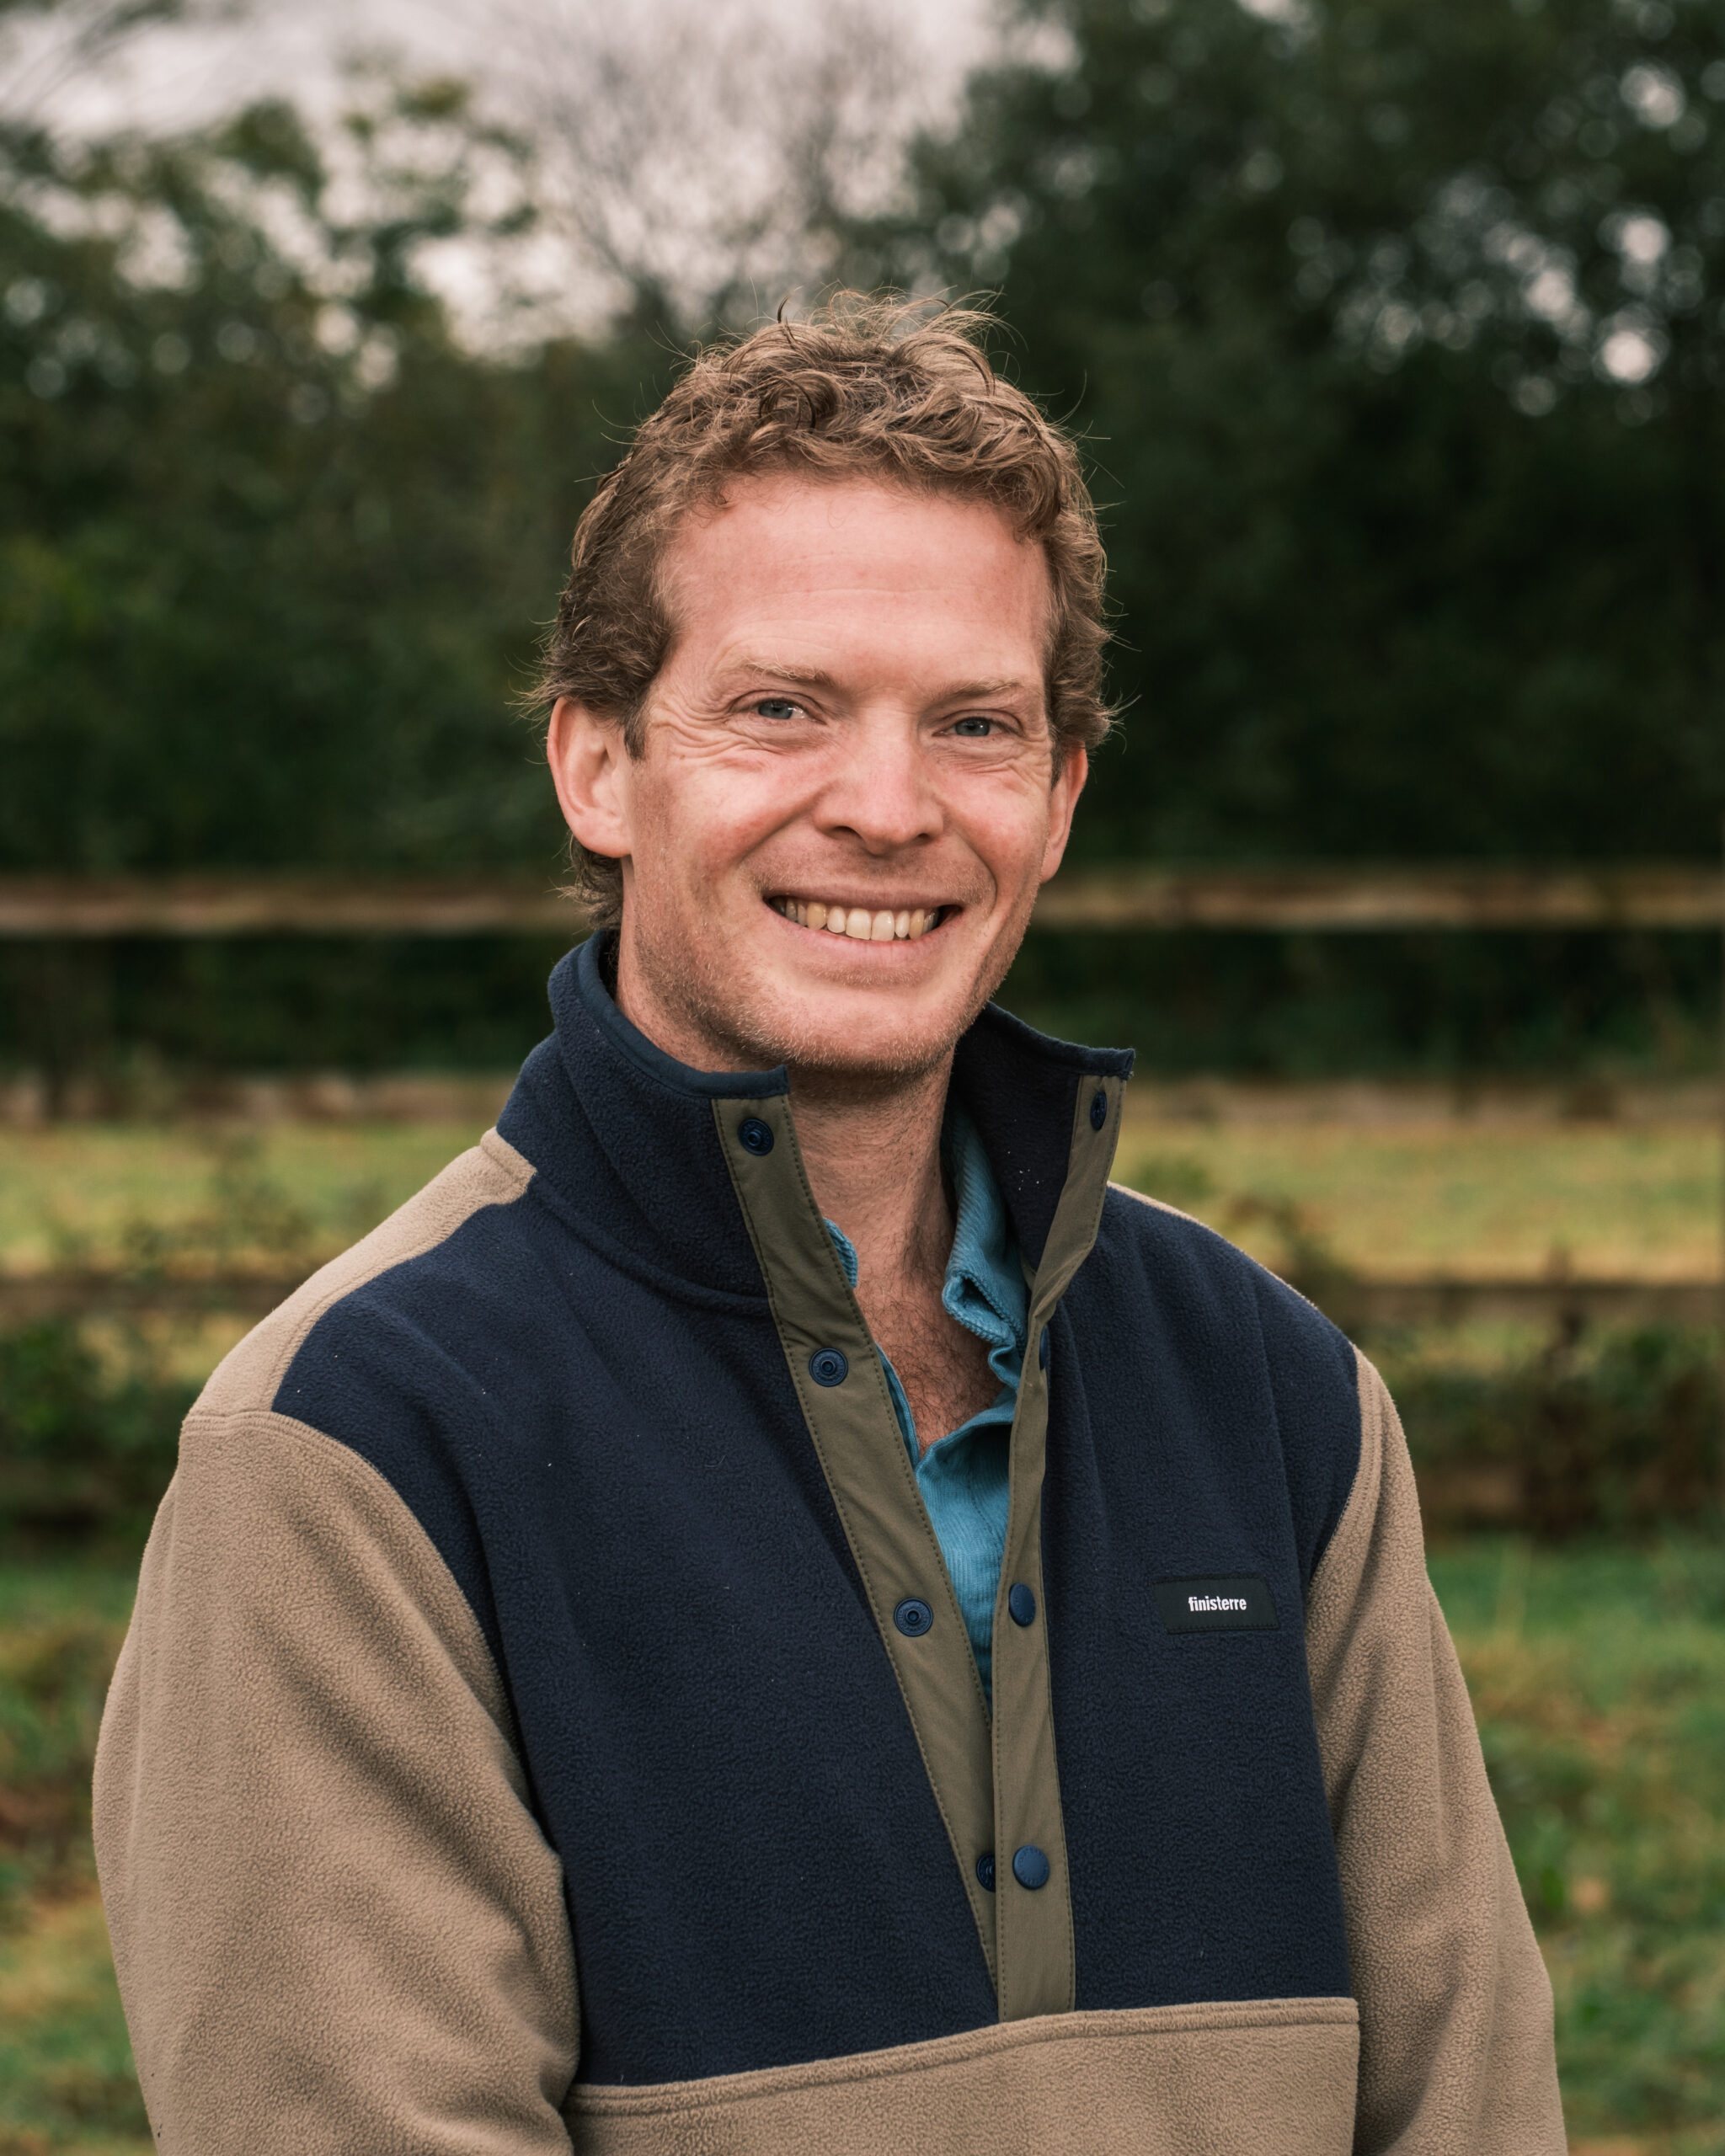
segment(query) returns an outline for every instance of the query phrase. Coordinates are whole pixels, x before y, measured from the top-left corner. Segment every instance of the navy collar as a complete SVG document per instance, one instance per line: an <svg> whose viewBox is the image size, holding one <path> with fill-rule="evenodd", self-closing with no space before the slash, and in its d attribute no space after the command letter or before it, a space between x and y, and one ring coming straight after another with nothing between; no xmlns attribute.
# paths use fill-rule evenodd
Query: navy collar
<svg viewBox="0 0 1725 2156"><path fill-rule="evenodd" d="M522 1152L586 1234L699 1289L760 1295L761 1276L713 1123L713 1102L779 1097L789 1091L787 1070L711 1073L692 1069L664 1053L624 1017L607 985L615 937L601 931L562 959L549 980L555 1033L531 1054L499 1123L499 1134ZM1039 1265L1066 1177L1080 1092L1088 1080L1130 1075L1132 1052L1084 1048L1045 1037L991 1004L960 1041L954 1062L953 1091L982 1137L1017 1244L1032 1268Z"/></svg>

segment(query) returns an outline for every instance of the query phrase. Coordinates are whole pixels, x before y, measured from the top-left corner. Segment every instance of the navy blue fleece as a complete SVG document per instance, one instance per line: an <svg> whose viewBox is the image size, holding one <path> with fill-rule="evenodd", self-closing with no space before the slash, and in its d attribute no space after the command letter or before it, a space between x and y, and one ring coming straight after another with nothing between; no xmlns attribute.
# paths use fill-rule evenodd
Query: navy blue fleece
<svg viewBox="0 0 1725 2156"><path fill-rule="evenodd" d="M530 1056L499 1128L537 1170L521 1197L478 1212L440 1245L344 1297L318 1320L282 1380L275 1406L353 1448L392 1483L439 1549L485 1630L508 1690L537 1815L563 1861L581 1989L584 2079L631 2084L723 2073L909 2043L991 2023L997 2011L964 1886L797 1401L714 1128L711 1100L783 1091L782 1072L703 1077L660 1056L615 1011L590 943L553 976L556 1036ZM1301 1643L1302 1599L1358 1467L1359 1418L1350 1351L1310 1306L1205 1230L1118 1197L1052 1325L1044 1580L1081 2006L1338 1994L1350 1988ZM954 1088L983 1137L1020 1246L1037 1262L1058 1200L1080 1087L1126 1059L1051 1043L990 1011L961 1045ZM1156 1622L1154 1581L1199 1572L1263 1575L1282 1620L1277 1632L1166 1636Z"/></svg>

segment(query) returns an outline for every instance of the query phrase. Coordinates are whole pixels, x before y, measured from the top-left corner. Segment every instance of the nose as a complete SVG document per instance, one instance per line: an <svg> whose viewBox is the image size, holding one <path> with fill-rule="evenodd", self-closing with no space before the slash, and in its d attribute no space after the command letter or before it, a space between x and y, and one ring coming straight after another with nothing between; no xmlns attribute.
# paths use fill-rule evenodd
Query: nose
<svg viewBox="0 0 1725 2156"><path fill-rule="evenodd" d="M833 835L853 837L870 855L887 855L937 836L943 826L943 811L916 720L906 714L884 712L862 717L844 730L842 750L823 788L815 812L820 828Z"/></svg>

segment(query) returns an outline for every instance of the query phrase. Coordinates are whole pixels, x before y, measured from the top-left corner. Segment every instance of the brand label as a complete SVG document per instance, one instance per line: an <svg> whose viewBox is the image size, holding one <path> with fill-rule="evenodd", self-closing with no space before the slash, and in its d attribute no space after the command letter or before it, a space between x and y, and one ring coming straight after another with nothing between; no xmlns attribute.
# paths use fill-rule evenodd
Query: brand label
<svg viewBox="0 0 1725 2156"><path fill-rule="evenodd" d="M1155 1594L1163 1627L1168 1632L1204 1632L1279 1629L1279 1620L1265 1581L1259 1576L1162 1580L1155 1584Z"/></svg>

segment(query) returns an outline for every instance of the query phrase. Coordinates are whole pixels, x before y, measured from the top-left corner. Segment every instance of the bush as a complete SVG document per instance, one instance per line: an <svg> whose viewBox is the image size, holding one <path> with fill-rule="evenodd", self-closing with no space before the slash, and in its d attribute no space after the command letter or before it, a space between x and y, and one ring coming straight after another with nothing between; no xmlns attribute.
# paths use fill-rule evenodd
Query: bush
<svg viewBox="0 0 1725 2156"><path fill-rule="evenodd" d="M179 1428L197 1388L163 1374L141 1353L115 1373L93 1348L74 1320L55 1316L0 1336L0 1544L24 1551L74 1541L132 1545L142 1540L175 1465Z"/></svg>
<svg viewBox="0 0 1725 2156"><path fill-rule="evenodd" d="M1721 1394L1717 1350L1708 1333L1669 1326L1648 1326L1589 1334L1573 1315L1562 1321L1548 1345L1535 1358L1503 1371L1410 1368L1395 1384L1429 1524L1451 1526L1514 1516L1538 1536L1556 1540L1584 1532L1639 1532L1663 1521L1684 1522L1712 1511L1719 1501Z"/></svg>

